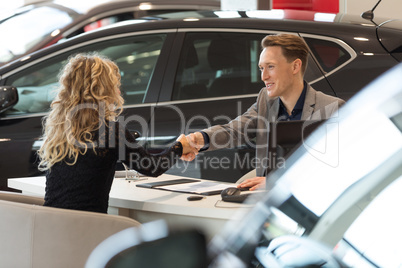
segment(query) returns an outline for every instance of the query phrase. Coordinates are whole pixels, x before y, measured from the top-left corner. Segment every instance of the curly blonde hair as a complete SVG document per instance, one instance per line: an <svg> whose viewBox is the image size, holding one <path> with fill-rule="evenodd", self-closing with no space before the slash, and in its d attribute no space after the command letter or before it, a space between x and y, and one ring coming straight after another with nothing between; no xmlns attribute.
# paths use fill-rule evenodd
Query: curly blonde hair
<svg viewBox="0 0 402 268"><path fill-rule="evenodd" d="M94 142L93 137L94 132L100 129L102 125L107 126L109 121L114 121L120 115L124 101L120 93L120 74L119 69L115 63L103 56L94 53L90 54L78 54L69 58L68 62L62 70L59 76L59 82L60 82L58 95L52 103L50 113L43 119L43 144L38 151L40 159L39 170L43 171L48 170L56 163L64 160L68 164L73 166L76 162L79 154L85 154L89 148L93 148L95 153L96 142Z"/></svg>

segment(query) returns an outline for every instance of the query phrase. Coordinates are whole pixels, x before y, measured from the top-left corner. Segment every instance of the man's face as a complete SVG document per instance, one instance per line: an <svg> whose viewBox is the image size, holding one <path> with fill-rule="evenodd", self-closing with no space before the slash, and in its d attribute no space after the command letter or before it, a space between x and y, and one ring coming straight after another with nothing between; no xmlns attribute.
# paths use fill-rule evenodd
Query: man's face
<svg viewBox="0 0 402 268"><path fill-rule="evenodd" d="M286 97L292 93L293 84L294 78L294 62L289 63L282 53L282 48L278 46L273 46L264 48L260 55L259 66L261 73L261 78L265 85L267 90L269 97Z"/></svg>

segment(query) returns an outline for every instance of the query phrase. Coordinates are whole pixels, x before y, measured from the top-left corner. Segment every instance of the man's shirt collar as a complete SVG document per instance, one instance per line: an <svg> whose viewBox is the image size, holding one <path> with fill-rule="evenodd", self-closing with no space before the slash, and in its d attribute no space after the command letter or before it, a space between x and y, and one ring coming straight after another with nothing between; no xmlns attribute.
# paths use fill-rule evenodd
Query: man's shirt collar
<svg viewBox="0 0 402 268"><path fill-rule="evenodd" d="M280 121L301 120L301 117L305 100L307 88L307 83L305 80L303 90L298 100L297 101L295 106L292 111L291 115L288 114L285 106L281 100L279 97L279 99L280 105L278 115L278 121Z"/></svg>

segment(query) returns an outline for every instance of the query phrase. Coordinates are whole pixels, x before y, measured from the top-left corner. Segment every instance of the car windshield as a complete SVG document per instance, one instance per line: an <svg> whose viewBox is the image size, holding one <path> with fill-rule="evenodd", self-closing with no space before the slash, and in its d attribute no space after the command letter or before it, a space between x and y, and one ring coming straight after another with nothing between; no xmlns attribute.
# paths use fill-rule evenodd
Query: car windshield
<svg viewBox="0 0 402 268"><path fill-rule="evenodd" d="M291 180L291 190L294 196L310 210L320 217L325 211L339 196L343 191L358 180L364 177L398 151L402 145L401 134L395 125L381 114L372 114L365 118L372 123L361 124L361 130L354 126L355 132L347 131L353 129L352 125L340 127L336 124L327 123L324 129L313 134L321 138L308 140L301 146L305 146L307 153L303 154L290 170L286 176ZM351 153L350 147L356 152L363 151L369 143L371 147L371 153L376 157L357 157L357 154ZM337 135L321 135L331 130L339 134ZM301 167L309 166L303 173L299 173ZM378 139L378 137L382 137L381 142L377 143L371 142ZM309 146L308 141L314 141L314 146ZM339 143L339 139L345 140ZM310 185L315 185L314 189ZM326 177L322 177L324 173ZM318 193L316 189L320 189Z"/></svg>
<svg viewBox="0 0 402 268"><path fill-rule="evenodd" d="M335 248L336 255L351 267L401 267L402 263L399 253L396 249L400 248L400 242L401 234L399 230L402 223L402 219L397 211L399 205L402 201L402 175L378 195L354 222L347 231L342 239ZM380 229L381 235L374 234Z"/></svg>
<svg viewBox="0 0 402 268"><path fill-rule="evenodd" d="M322 215L344 194L346 189L370 176L375 170L389 162L393 157L399 153L402 147L402 137L400 127L397 123L399 116L400 105L384 96L380 97L374 92L372 84L360 98L355 98L353 103L349 103L337 114L327 121L316 131L305 140L295 153L290 156L284 170L279 170L268 178L267 185L272 184L278 179L277 183L284 185L293 198L291 203L282 205L282 211L307 229L311 228ZM306 222L299 222L298 213L308 213L313 220ZM284 208L298 204L298 212L294 215ZM401 92L391 93L397 96L401 97Z"/></svg>
<svg viewBox="0 0 402 268"><path fill-rule="evenodd" d="M9 61L25 53L41 41L48 36L57 34L57 30L72 22L78 14L74 13L68 13L67 11L47 6L42 6L34 8L31 6L21 9L20 8L19 12L2 21L0 25L0 32L8 34L2 36L6 42L0 42L0 63Z"/></svg>

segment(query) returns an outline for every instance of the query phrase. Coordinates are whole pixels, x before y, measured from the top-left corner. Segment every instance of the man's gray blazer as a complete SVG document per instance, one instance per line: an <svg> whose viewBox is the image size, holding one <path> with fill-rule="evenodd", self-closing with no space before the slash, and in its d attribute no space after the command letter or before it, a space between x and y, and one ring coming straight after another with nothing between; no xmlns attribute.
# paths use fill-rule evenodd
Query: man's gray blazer
<svg viewBox="0 0 402 268"><path fill-rule="evenodd" d="M209 136L210 140L208 151L226 148L230 148L244 144L254 144L250 141L255 138L256 148L256 172L257 176L265 176L265 171L269 162L268 145L269 122L276 122L279 110L279 98L269 98L266 90L264 87L258 95L256 103L251 106L246 112L228 123L224 125L218 125L202 130ZM345 102L338 98L324 94L315 90L310 86L308 86L305 98L305 102L303 108L301 120L322 120L327 119Z"/></svg>

